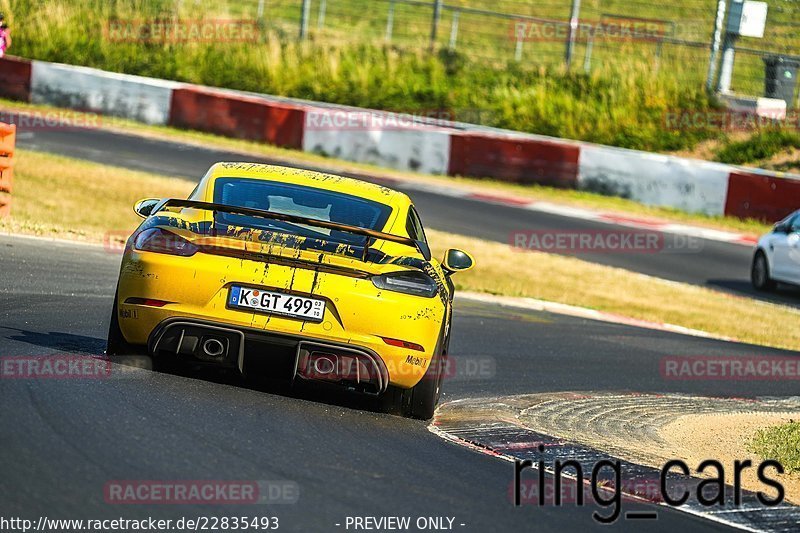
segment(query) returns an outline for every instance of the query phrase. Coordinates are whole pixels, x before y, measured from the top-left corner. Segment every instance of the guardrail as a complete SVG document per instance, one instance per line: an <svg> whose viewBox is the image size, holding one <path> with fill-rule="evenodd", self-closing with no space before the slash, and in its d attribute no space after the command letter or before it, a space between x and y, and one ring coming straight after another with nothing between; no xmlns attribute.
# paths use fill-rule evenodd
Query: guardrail
<svg viewBox="0 0 800 533"><path fill-rule="evenodd" d="M151 123L186 128L255 141L403 171L494 179L524 184L541 184L583 190L630 199L641 203L718 216L727 215L776 222L798 208L800 195L800 175L721 164L448 121L303 100L248 93L104 72L96 69L6 58L0 59L0 96L115 116Z"/></svg>
<svg viewBox="0 0 800 533"><path fill-rule="evenodd" d="M13 182L13 175L14 155L16 135L16 125L10 124L0 123L0 217L9 215L11 207L11 197Z"/></svg>

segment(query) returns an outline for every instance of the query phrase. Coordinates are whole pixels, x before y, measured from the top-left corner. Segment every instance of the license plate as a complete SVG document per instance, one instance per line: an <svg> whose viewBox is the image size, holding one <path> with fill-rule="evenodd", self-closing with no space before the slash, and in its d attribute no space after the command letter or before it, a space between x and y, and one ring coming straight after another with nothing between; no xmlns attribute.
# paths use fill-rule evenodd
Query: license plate
<svg viewBox="0 0 800 533"><path fill-rule="evenodd" d="M230 291L229 298L229 306L240 309L247 309L270 314L283 315L310 321L319 322L323 320L325 307L325 302L321 300L245 287L233 286Z"/></svg>

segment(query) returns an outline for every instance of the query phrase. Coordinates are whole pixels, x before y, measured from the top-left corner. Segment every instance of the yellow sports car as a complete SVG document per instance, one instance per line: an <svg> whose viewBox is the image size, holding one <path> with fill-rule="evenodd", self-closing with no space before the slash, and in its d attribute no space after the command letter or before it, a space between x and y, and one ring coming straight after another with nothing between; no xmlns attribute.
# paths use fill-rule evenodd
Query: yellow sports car
<svg viewBox="0 0 800 533"><path fill-rule="evenodd" d="M432 259L420 219L408 196L388 188L344 177L284 167L247 163L218 163L209 170L188 199L145 199L133 207L144 220L126 243L108 337L107 352L109 356L147 353L157 361L185 360L235 369L246 374L264 368L269 375L333 386L384 398L391 411L422 419L430 419L438 401L449 344L453 294L452 273L471 268L474 260L465 252L449 249L441 263Z"/></svg>

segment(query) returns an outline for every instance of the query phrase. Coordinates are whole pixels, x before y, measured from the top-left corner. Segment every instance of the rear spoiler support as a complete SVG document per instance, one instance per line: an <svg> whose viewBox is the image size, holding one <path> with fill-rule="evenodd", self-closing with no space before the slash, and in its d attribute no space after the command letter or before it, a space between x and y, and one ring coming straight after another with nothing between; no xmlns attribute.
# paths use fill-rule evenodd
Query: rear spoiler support
<svg viewBox="0 0 800 533"><path fill-rule="evenodd" d="M211 211L215 214L218 212L269 219L339 231L367 237L364 247L364 260L369 250L369 238L376 239L402 244L414 248L422 254L426 261L430 261L432 256L430 249L425 242L361 227L333 222L257 209L191 200L173 199L164 199L155 206L151 212L151 216L169 207L186 208L192 208Z"/></svg>

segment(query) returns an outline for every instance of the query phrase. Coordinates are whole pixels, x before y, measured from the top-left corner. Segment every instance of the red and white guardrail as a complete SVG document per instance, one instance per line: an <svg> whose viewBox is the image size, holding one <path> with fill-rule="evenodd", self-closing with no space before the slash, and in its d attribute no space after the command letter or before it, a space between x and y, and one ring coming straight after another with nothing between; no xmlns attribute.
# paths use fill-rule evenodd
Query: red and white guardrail
<svg viewBox="0 0 800 533"><path fill-rule="evenodd" d="M0 59L0 96L27 101L127 118L151 124L170 125L267 143L389 168L455 176L489 177L516 183L535 183L587 190L625 197L643 203L714 215L731 215L776 221L800 206L800 176L721 164L437 120L428 122L403 122L391 113L218 89L73 66L7 57Z"/></svg>

